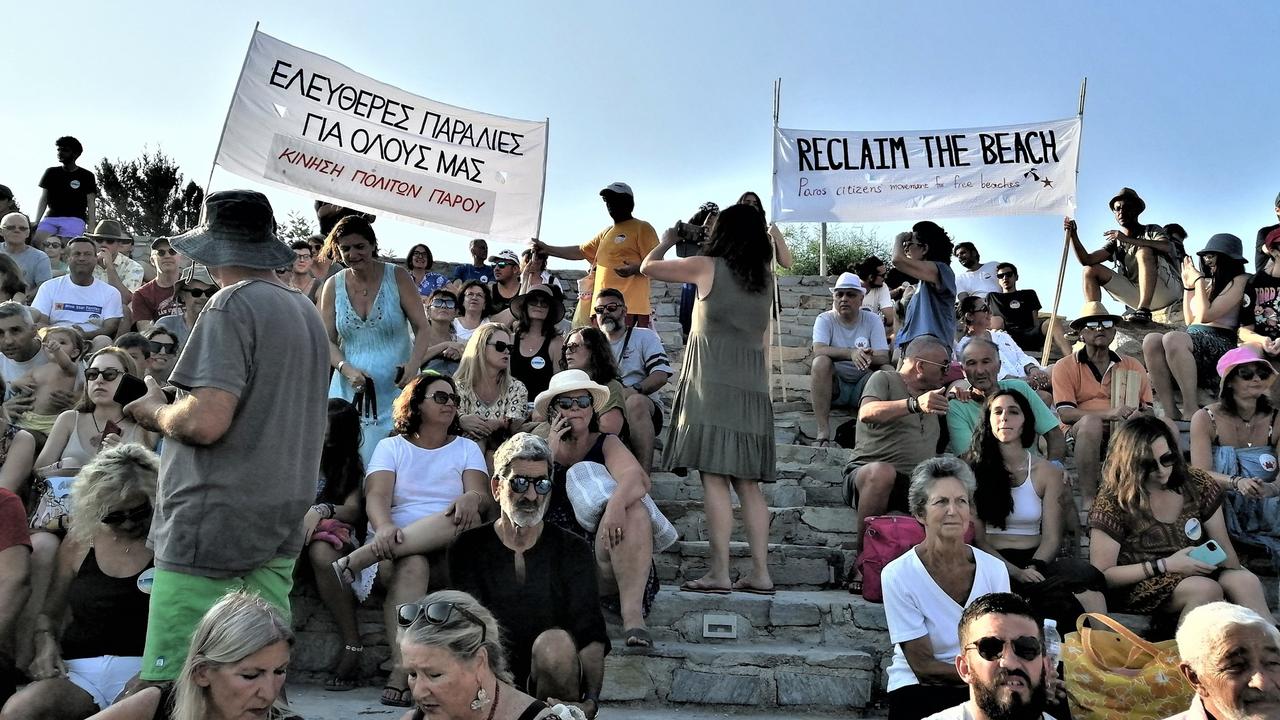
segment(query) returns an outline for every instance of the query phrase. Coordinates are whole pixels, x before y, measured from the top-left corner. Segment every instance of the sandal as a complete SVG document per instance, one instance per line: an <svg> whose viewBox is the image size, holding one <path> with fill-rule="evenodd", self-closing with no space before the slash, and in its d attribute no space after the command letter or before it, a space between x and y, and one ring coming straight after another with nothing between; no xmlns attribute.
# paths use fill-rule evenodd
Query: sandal
<svg viewBox="0 0 1280 720"><path fill-rule="evenodd" d="M625 645L629 647L652 648L653 644L652 640L647 628L632 628L624 631L625 639Z"/></svg>
<svg viewBox="0 0 1280 720"><path fill-rule="evenodd" d="M829 448L834 446L834 444L830 438L824 437L819 437L814 440L813 447L825 448Z"/></svg>
<svg viewBox="0 0 1280 720"><path fill-rule="evenodd" d="M857 571L855 568L850 574L846 584L846 588L850 594L861 596L863 591L863 581L861 577L854 577Z"/></svg>
<svg viewBox="0 0 1280 720"><path fill-rule="evenodd" d="M357 687L360 667L360 659L364 650L363 646L345 645L337 667L334 672L325 682L323 686L325 691L343 692L352 690Z"/></svg>
<svg viewBox="0 0 1280 720"><path fill-rule="evenodd" d="M355 585L357 578L356 574L350 568L350 556L344 556L333 562L331 566L340 583L345 586L351 586Z"/></svg>
<svg viewBox="0 0 1280 720"><path fill-rule="evenodd" d="M770 596L775 596L777 591L775 587L761 588L747 583L743 581L733 583L732 590L736 592L742 592L759 595Z"/></svg>
<svg viewBox="0 0 1280 720"><path fill-rule="evenodd" d="M694 584L701 581L687 581L680 586L681 591L704 594L721 595L727 595L731 593L731 588Z"/></svg>
<svg viewBox="0 0 1280 720"><path fill-rule="evenodd" d="M383 687L382 693L379 702L384 706L408 708L413 705L411 691L407 688L397 688L389 684Z"/></svg>

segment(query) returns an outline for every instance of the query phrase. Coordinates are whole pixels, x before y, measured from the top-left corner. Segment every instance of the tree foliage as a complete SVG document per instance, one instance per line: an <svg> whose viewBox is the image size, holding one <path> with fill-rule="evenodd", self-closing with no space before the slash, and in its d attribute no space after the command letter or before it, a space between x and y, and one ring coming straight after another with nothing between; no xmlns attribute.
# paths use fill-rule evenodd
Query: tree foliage
<svg viewBox="0 0 1280 720"><path fill-rule="evenodd" d="M298 240L309 240L317 231L309 219L297 211L290 211L287 215L286 221L277 228L277 236L287 244Z"/></svg>
<svg viewBox="0 0 1280 720"><path fill-rule="evenodd" d="M869 231L861 226L838 224L828 224L827 249L826 253L828 274L833 275L852 270L853 266L868 256L875 255L887 261L891 255L891 249L888 244L878 239L874 230ZM819 257L821 228L820 224L786 224L783 231L793 256L793 263L790 270L779 270L785 274L796 275L817 275L819 271Z"/></svg>
<svg viewBox="0 0 1280 720"><path fill-rule="evenodd" d="M102 159L94 170L99 188L96 209L98 219L116 219L135 235L150 237L176 235L198 224L205 191L193 182L184 182L184 177L175 162L158 149L153 152L144 149L140 157L127 161Z"/></svg>

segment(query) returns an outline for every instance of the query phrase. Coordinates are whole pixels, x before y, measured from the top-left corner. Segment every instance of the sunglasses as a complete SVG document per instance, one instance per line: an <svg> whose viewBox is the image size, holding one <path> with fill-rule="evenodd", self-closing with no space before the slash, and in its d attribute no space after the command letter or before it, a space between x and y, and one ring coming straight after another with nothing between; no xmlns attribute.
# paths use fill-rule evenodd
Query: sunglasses
<svg viewBox="0 0 1280 720"><path fill-rule="evenodd" d="M1012 278L1016 276L1016 273L1009 271L999 272L996 275L997 279L1001 279Z"/></svg>
<svg viewBox="0 0 1280 720"><path fill-rule="evenodd" d="M1098 331L1108 329L1112 329L1114 326L1114 321L1108 320L1104 320L1102 321L1095 321L1087 322L1083 325L1084 329Z"/></svg>
<svg viewBox="0 0 1280 720"><path fill-rule="evenodd" d="M944 362L940 362L932 361L922 358L917 357L913 360L915 361L937 366L941 369L947 369L950 365L950 363Z"/></svg>
<svg viewBox="0 0 1280 720"><path fill-rule="evenodd" d="M1256 378L1259 380L1264 381L1272 377L1276 373L1268 366L1259 364L1256 368L1247 366L1239 368L1235 372L1235 377L1246 381L1250 381Z"/></svg>
<svg viewBox="0 0 1280 720"><path fill-rule="evenodd" d="M458 394L441 391L434 391L430 397L437 405L448 405L451 401L454 406L460 406L461 398Z"/></svg>
<svg viewBox="0 0 1280 720"><path fill-rule="evenodd" d="M569 397L559 397L554 400L555 406L561 410L567 410L572 408L576 405L578 408L585 409L593 405L593 398L588 394L583 396Z"/></svg>
<svg viewBox="0 0 1280 720"><path fill-rule="evenodd" d="M1041 656L1042 652L1042 645L1038 638L1031 636L1021 636L1006 642L1003 638L996 637L985 637L966 646L966 650L973 647L983 659L992 662L1001 658L1004 653L1006 644L1012 647L1014 655L1025 661L1031 661Z"/></svg>
<svg viewBox="0 0 1280 720"><path fill-rule="evenodd" d="M488 344L500 353L505 353L510 351L513 346L512 344L504 341L496 341Z"/></svg>
<svg viewBox="0 0 1280 720"><path fill-rule="evenodd" d="M500 261L494 263L494 269L501 269L509 267L515 267L516 264L509 261Z"/></svg>
<svg viewBox="0 0 1280 720"><path fill-rule="evenodd" d="M15 231L28 232L31 228L28 226L0 226L0 229L7 231Z"/></svg>
<svg viewBox="0 0 1280 720"><path fill-rule="evenodd" d="M210 297L217 292L216 288L197 289L193 288L185 288L182 290L193 298L204 297ZM276 272L288 272L286 270Z"/></svg>
<svg viewBox="0 0 1280 720"><path fill-rule="evenodd" d="M129 522L136 522L141 521L150 517L152 513L152 506L149 501L128 510L118 510L108 513L102 518L101 522L108 525L119 525Z"/></svg>
<svg viewBox="0 0 1280 720"><path fill-rule="evenodd" d="M989 306L985 305L980 305L972 308L970 312L972 313L983 312L989 312Z"/></svg>
<svg viewBox="0 0 1280 720"><path fill-rule="evenodd" d="M484 622L473 613L452 602L440 601L426 604L414 603L408 603L397 606L397 614L399 627L408 628L424 616L429 624L439 626L446 624L455 610L466 619L478 625L482 631L481 644L485 641L487 630Z"/></svg>
<svg viewBox="0 0 1280 720"><path fill-rule="evenodd" d="M122 370L111 368L106 369L90 368L83 372L87 381L94 381L101 377L107 382L111 382L125 374Z"/></svg>
<svg viewBox="0 0 1280 720"><path fill-rule="evenodd" d="M582 348L582 343L573 342L563 344L563 352L567 353L576 352Z"/></svg>
<svg viewBox="0 0 1280 720"><path fill-rule="evenodd" d="M456 310L456 302L452 300L441 299L431 301L431 307L441 309Z"/></svg>
<svg viewBox="0 0 1280 720"><path fill-rule="evenodd" d="M614 302L603 305L594 307L593 309L595 314L612 313L617 311L622 306L621 303Z"/></svg>
<svg viewBox="0 0 1280 720"><path fill-rule="evenodd" d="M1142 463L1143 468L1148 472L1155 472L1159 466L1166 468L1172 468L1176 461L1176 456L1174 452L1170 451L1160 456L1158 460L1144 459Z"/></svg>
<svg viewBox="0 0 1280 720"><path fill-rule="evenodd" d="M149 348L152 353L157 354L171 354L176 352L177 342L171 342L165 343L154 341L149 341Z"/></svg>
<svg viewBox="0 0 1280 720"><path fill-rule="evenodd" d="M153 249L152 251L155 255L160 256L176 256L179 254L176 250L170 249Z"/></svg>
<svg viewBox="0 0 1280 720"><path fill-rule="evenodd" d="M850 290L837 290L832 294L837 298L850 298L862 295L858 291Z"/></svg>
<svg viewBox="0 0 1280 720"><path fill-rule="evenodd" d="M512 491L517 494L522 494L526 493L530 486L533 486L536 494L540 496L544 496L550 493L553 486L553 482L551 478L547 476L530 477L517 475L512 477L508 481Z"/></svg>

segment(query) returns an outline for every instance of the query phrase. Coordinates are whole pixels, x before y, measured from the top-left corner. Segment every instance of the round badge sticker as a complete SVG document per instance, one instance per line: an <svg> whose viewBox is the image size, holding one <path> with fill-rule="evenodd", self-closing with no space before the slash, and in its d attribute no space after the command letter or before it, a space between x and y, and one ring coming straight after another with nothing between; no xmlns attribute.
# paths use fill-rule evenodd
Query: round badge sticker
<svg viewBox="0 0 1280 720"><path fill-rule="evenodd" d="M546 361L543 357L539 356L534 356L530 361L530 366L535 370L539 370L543 369L546 365Z"/></svg>
<svg viewBox="0 0 1280 720"><path fill-rule="evenodd" d="M1276 457L1270 454L1264 454L1260 456L1259 461L1262 468L1268 472L1274 472L1277 468L1277 461Z"/></svg>
<svg viewBox="0 0 1280 720"><path fill-rule="evenodd" d="M1189 518L1184 527L1185 534L1190 540L1197 541L1201 538L1202 532L1202 528L1201 523L1198 518Z"/></svg>
<svg viewBox="0 0 1280 720"><path fill-rule="evenodd" d="M1009 305L1011 309L1017 309L1021 307L1020 301L1016 300L1012 300Z"/></svg>
<svg viewBox="0 0 1280 720"><path fill-rule="evenodd" d="M618 234L614 239L615 244L623 244L626 240L626 234Z"/></svg>
<svg viewBox="0 0 1280 720"><path fill-rule="evenodd" d="M136 583L139 590L145 594L151 595L155 572L155 568L149 568L141 573L138 578Z"/></svg>
<svg viewBox="0 0 1280 720"><path fill-rule="evenodd" d="M69 184L71 189L78 189L82 186L79 180L71 180Z"/></svg>

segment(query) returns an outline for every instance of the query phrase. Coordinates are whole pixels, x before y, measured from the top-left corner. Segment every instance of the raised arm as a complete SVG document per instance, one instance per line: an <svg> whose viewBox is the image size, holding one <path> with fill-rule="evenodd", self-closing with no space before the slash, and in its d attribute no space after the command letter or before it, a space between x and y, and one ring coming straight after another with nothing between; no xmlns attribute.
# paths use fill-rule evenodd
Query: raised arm
<svg viewBox="0 0 1280 720"><path fill-rule="evenodd" d="M676 235L673 228L665 231L660 242L643 260L640 267L640 272L650 278L668 282L694 283L702 294L710 291L714 275L714 259L703 256L695 256L670 260L663 259L668 250L676 244Z"/></svg>
<svg viewBox="0 0 1280 720"><path fill-rule="evenodd" d="M1076 222L1071 217L1064 217L1063 223L1066 239L1071 245L1078 262L1083 266L1090 266L1099 264L1111 258L1111 252L1105 248L1090 252L1083 245L1079 238Z"/></svg>
<svg viewBox="0 0 1280 720"><path fill-rule="evenodd" d="M894 239L893 259L894 267L900 271L914 278L930 283L937 283L939 279L939 273L935 261L925 260L917 260L910 258L905 254L904 244L914 241L914 232L901 232Z"/></svg>

